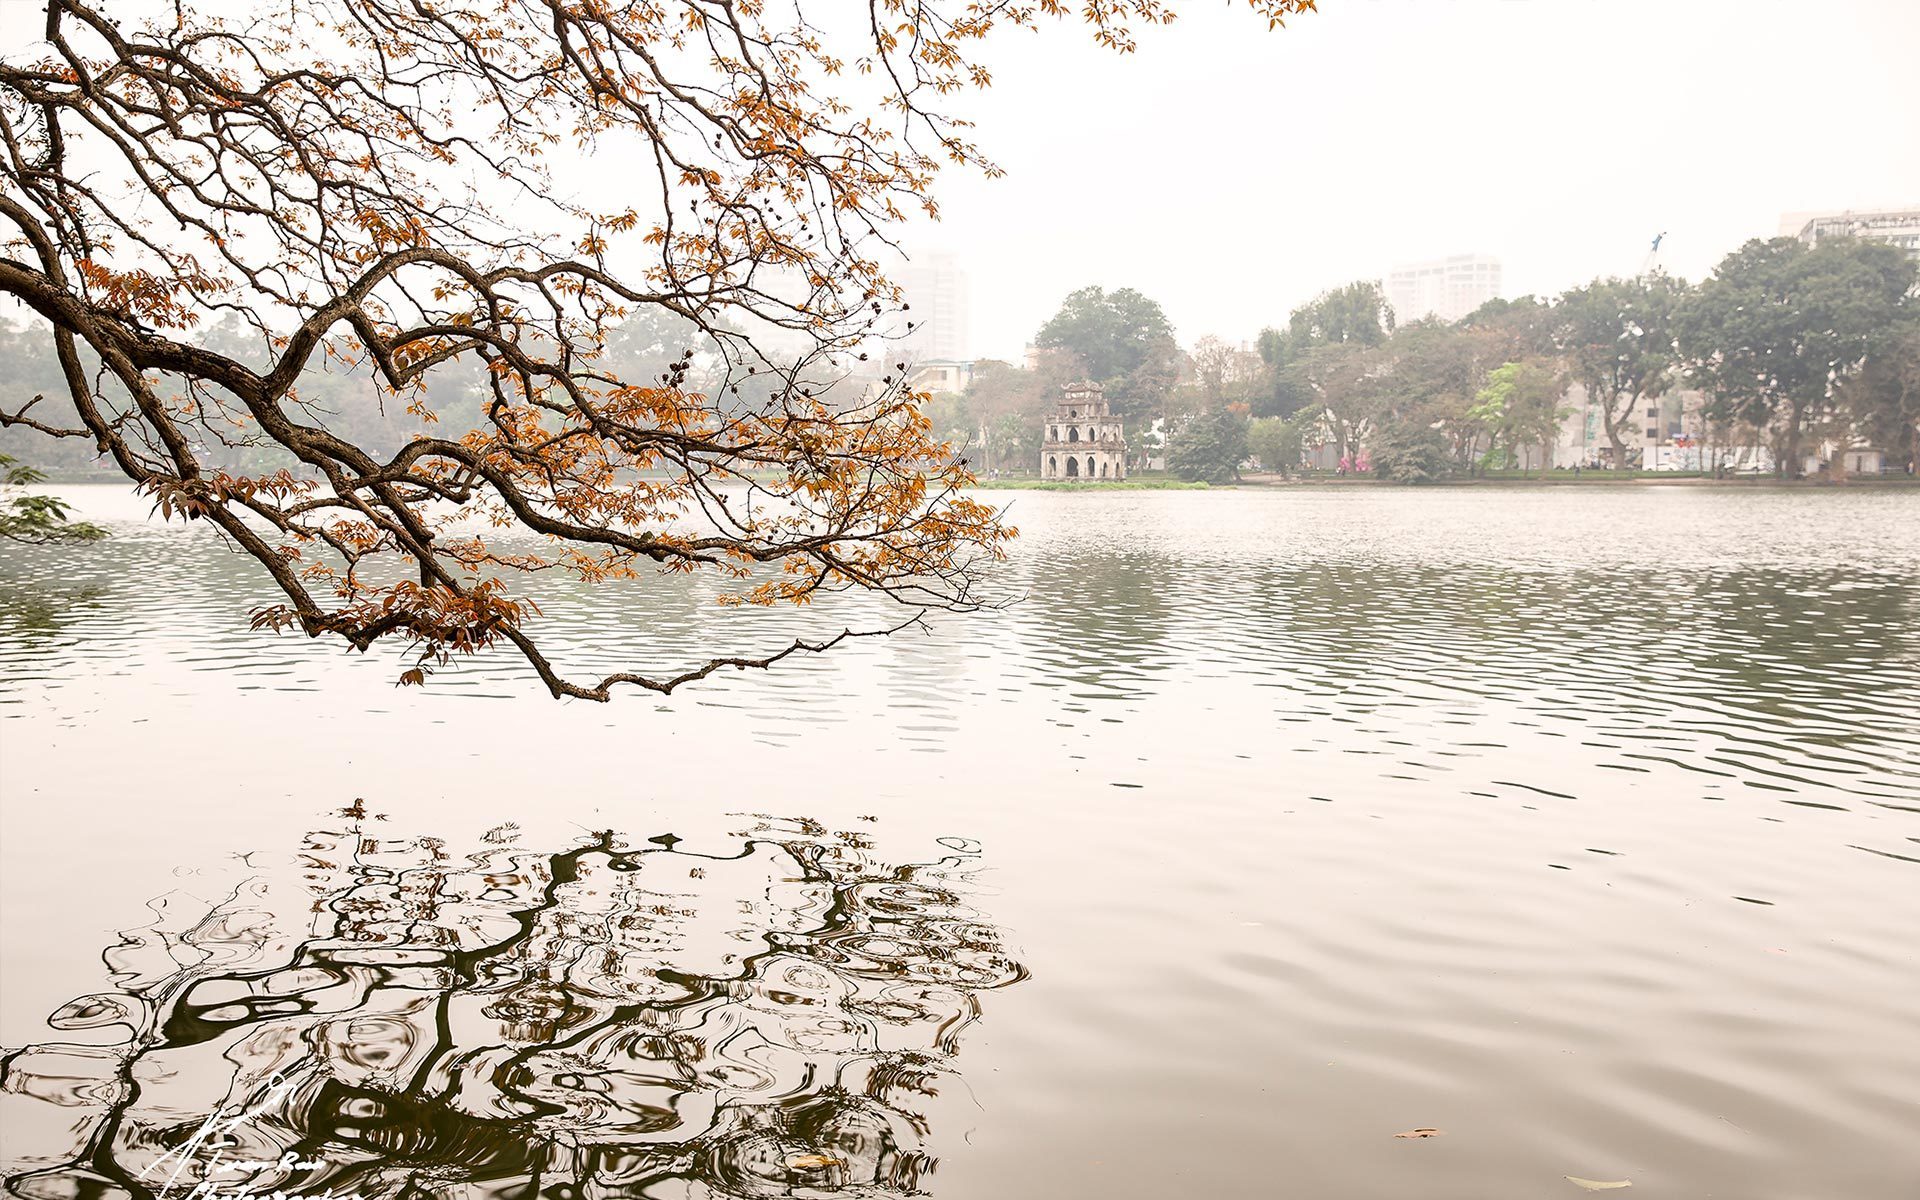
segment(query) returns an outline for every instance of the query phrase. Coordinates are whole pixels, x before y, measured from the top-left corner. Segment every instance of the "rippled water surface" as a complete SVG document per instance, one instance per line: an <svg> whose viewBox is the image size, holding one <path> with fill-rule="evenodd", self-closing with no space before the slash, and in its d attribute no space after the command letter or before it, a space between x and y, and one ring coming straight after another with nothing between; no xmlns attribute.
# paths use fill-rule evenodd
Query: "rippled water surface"
<svg viewBox="0 0 1920 1200"><path fill-rule="evenodd" d="M196 1130L226 1111L225 1156L255 1160L226 1190L438 1197L800 1195L1512 1198L1585 1194L1576 1180L1631 1183L1636 1196L1913 1200L1920 1186L1920 493L1674 489L1290 490L1267 493L1004 493L1024 534L997 582L1011 607L662 697L557 705L505 659L461 666L422 690L393 688L397 659L246 630L247 611L268 599L241 559L108 488L72 492L116 537L88 549L0 548L0 1039L13 1053L0 1098L11 1191L34 1200L105 1200L211 1176ZM707 650L760 651L877 615L845 602L798 616L717 610L703 585L678 580L540 596L555 657L578 669L686 666Z"/></svg>

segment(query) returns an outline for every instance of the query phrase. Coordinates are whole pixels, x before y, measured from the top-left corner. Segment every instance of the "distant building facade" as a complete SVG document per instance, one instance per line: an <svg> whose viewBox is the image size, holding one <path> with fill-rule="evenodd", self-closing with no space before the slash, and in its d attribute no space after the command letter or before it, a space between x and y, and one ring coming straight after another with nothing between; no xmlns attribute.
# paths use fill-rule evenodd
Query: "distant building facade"
<svg viewBox="0 0 1920 1200"><path fill-rule="evenodd" d="M974 374L974 362L939 359L924 359L913 366L909 376L909 383L913 388L937 394L959 394L964 392L972 381Z"/></svg>
<svg viewBox="0 0 1920 1200"><path fill-rule="evenodd" d="M964 362L971 359L968 322L970 298L968 277L952 254L934 253L918 258L894 274L909 307L904 316L913 326L903 334L902 346L920 361Z"/></svg>
<svg viewBox="0 0 1920 1200"><path fill-rule="evenodd" d="M1122 418L1112 415L1101 383L1080 382L1063 385L1061 396L1045 421L1040 459L1041 477L1046 480L1119 479L1126 478L1126 446Z"/></svg>
<svg viewBox="0 0 1920 1200"><path fill-rule="evenodd" d="M1482 255L1462 255L1419 263L1395 265L1384 282L1384 292L1398 322L1404 323L1432 316L1449 322L1458 321L1488 301L1499 297L1502 290L1502 268L1498 259Z"/></svg>
<svg viewBox="0 0 1920 1200"><path fill-rule="evenodd" d="M1166 469L1167 424L1165 417L1154 417L1151 422L1143 439L1136 465L1146 471L1162 471Z"/></svg>
<svg viewBox="0 0 1920 1200"><path fill-rule="evenodd" d="M1621 429L1626 461L1615 464L1598 401L1590 399L1582 385L1572 383L1563 401L1568 412L1549 460L1548 466L1602 468L1617 466L1629 469L1684 472L1722 470L1738 473L1768 473L1774 469L1774 457L1763 432L1742 426L1717 425L1707 418L1707 396L1693 389L1676 388L1655 399L1643 399L1628 416ZM1879 458L1863 457L1864 451L1847 460L1848 468L1856 473L1875 473L1879 468ZM1524 465L1538 465L1536 456Z"/></svg>
<svg viewBox="0 0 1920 1200"><path fill-rule="evenodd" d="M1814 214L1794 214L1782 224L1800 221L1791 234L1808 245L1815 245L1823 239L1835 236L1853 236L1886 242L1903 250L1911 259L1920 260L1920 205L1905 208L1851 211Z"/></svg>
<svg viewBox="0 0 1920 1200"><path fill-rule="evenodd" d="M1562 401L1566 411L1548 465L1675 470L1701 470L1701 457L1708 438L1704 395L1690 389L1674 389L1657 398L1643 398L1633 410L1623 415L1621 435L1626 461L1615 464L1600 403L1588 396L1582 384L1572 383Z"/></svg>

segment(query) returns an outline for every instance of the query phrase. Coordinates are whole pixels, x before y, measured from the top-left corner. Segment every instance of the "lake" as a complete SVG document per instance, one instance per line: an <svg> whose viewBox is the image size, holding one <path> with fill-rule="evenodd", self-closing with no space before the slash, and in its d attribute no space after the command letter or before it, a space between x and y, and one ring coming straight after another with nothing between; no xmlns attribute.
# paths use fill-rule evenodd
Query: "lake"
<svg viewBox="0 0 1920 1200"><path fill-rule="evenodd" d="M256 1158L254 1184L359 1195L798 1195L1352 1197L1530 1200L1628 1181L1640 1196L1913 1200L1920 1177L1920 492L1652 487L995 494L1024 534L993 582L1009 606L674 693L559 704L502 655L398 689L399 657L247 630L263 582L196 526L157 524L121 489L65 490L116 535L98 547L0 549L0 948L6 964L0 1040L16 1050L0 1106L14 1194L47 1200L128 1196L226 1103L249 1107L228 1157ZM543 583L540 624L563 665L671 667L885 616L843 600L796 615L717 609L707 584L664 579L592 593Z"/></svg>

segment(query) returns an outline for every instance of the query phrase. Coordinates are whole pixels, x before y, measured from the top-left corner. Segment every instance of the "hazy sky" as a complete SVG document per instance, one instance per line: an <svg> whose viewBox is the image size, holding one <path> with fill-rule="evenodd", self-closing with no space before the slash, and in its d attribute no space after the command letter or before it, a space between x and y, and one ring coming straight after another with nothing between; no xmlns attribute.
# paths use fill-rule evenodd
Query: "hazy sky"
<svg viewBox="0 0 1920 1200"><path fill-rule="evenodd" d="M958 253L972 277L971 353L1013 359L1066 292L1088 283L1136 287L1163 303L1184 345L1207 333L1245 340L1324 287L1381 274L1394 262L1481 251L1503 260L1507 295L1554 292L1598 274L1637 272L1656 233L1667 231L1662 265L1695 279L1749 236L1775 236L1782 211L1920 203L1920 0L1330 0L1271 35L1238 1L1187 0L1174 27L1141 32L1139 53L1119 59L1063 27L998 43L993 90L966 100L981 142L1010 173L996 182L949 173L939 186L945 218L912 244Z"/></svg>
<svg viewBox="0 0 1920 1200"><path fill-rule="evenodd" d="M908 233L908 248L958 254L971 278L971 355L1013 359L1067 292L1090 283L1136 287L1164 304L1184 345L1208 333L1245 341L1323 288L1382 274L1394 263L1478 251L1502 259L1507 294L1553 293L1597 275L1639 271L1654 234L1666 231L1662 265L1695 279L1748 237L1776 235L1782 212L1920 203L1920 0L1320 0L1321 10L1270 33L1241 0L1174 0L1182 18L1169 28L1138 29L1139 53L1123 57L1099 49L1072 23L996 35L987 55L995 87L955 101L977 123L976 138L1010 173L999 181L949 170L937 186L946 219ZM0 43L11 51L37 37L42 0L0 0ZM154 0L122 0L124 17Z"/></svg>

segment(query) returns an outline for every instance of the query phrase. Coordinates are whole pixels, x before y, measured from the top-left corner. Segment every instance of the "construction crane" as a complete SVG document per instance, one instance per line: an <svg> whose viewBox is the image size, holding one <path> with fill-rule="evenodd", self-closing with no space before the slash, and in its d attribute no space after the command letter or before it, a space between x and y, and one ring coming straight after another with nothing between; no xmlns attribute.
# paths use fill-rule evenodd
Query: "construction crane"
<svg viewBox="0 0 1920 1200"><path fill-rule="evenodd" d="M1659 253L1667 232L1663 231L1653 237L1649 251L1638 274L1644 276L1654 274L1659 268Z"/></svg>

